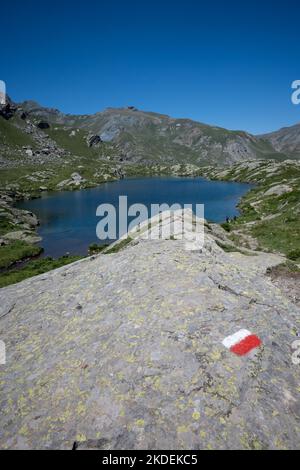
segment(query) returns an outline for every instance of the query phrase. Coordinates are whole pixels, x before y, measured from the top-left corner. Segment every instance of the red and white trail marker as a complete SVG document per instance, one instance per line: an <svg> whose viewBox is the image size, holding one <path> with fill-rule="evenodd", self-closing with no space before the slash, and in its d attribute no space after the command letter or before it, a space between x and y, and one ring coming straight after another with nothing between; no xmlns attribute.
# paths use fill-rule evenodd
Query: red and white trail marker
<svg viewBox="0 0 300 470"><path fill-rule="evenodd" d="M241 329L232 335L225 338L221 343L232 352L237 355L242 356L248 354L252 350L260 346L261 345L261 341L259 337L253 334L249 331L245 329Z"/></svg>

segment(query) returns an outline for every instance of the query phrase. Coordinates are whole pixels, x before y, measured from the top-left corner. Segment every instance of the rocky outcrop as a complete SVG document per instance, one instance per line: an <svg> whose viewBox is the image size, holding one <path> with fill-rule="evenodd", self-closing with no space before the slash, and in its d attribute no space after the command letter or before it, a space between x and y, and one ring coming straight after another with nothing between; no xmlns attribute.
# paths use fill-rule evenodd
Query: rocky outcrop
<svg viewBox="0 0 300 470"><path fill-rule="evenodd" d="M90 135L87 137L87 141L88 147L98 147L102 142L102 141L99 135Z"/></svg>
<svg viewBox="0 0 300 470"><path fill-rule="evenodd" d="M38 128L41 129L48 129L50 128L50 124L48 122L44 121L40 121L37 125Z"/></svg>
<svg viewBox="0 0 300 470"><path fill-rule="evenodd" d="M277 185L273 186L264 193L265 196L271 196L275 195L276 196L280 196L286 193L294 191L293 190L293 188L285 184L281 185Z"/></svg>
<svg viewBox="0 0 300 470"><path fill-rule="evenodd" d="M86 181L79 173L75 172L73 173L72 173L70 178L66 180L64 180L57 184L57 188L62 189L65 187L75 186L78 187L85 183Z"/></svg>
<svg viewBox="0 0 300 470"><path fill-rule="evenodd" d="M54 125L56 124L70 130L77 129L86 132L88 146L99 146L101 141L116 146L125 157L122 161L133 163L154 163L166 164L187 163L201 165L210 163L219 165L236 163L251 158L273 158L277 152L269 141L261 142L260 138L243 131L230 131L221 127L211 126L188 119L176 119L169 116L151 112L141 111L132 106L117 109L110 108L92 115L67 115L55 110L43 107L33 102L26 102L19 105L26 112L31 120L41 119Z"/></svg>
<svg viewBox="0 0 300 470"><path fill-rule="evenodd" d="M213 232L206 234L204 247L189 251L183 240L144 240L147 225L131 234L133 240L122 250L114 254L101 254L1 290L0 323L0 338L6 342L7 364L0 367L1 407L0 448L51 448L71 449L75 440L81 447L93 441L96 447L108 449L220 449L270 449L299 448L300 436L299 380L300 368L292 362L292 345L300 328L299 308L265 275L266 269L281 262L281 258L275 255L259 253L255 256L246 256L240 253L225 253L217 244ZM237 357L222 345L223 338L245 327L260 337L262 345L247 356Z"/></svg>
<svg viewBox="0 0 300 470"><path fill-rule="evenodd" d="M267 134L259 136L262 139L269 142L274 148L278 152L282 152L292 157L300 157L300 123L289 127L285 127L277 131Z"/></svg>
<svg viewBox="0 0 300 470"><path fill-rule="evenodd" d="M0 104L0 117L5 118L3 119L7 120L11 119L14 115L17 109L17 108L11 100L7 97L4 104Z"/></svg>
<svg viewBox="0 0 300 470"><path fill-rule="evenodd" d="M43 239L32 232L31 231L27 231L19 230L20 231L15 231L6 233L3 237L4 241L9 241L9 242L18 240L23 241L30 244L34 244L38 243Z"/></svg>

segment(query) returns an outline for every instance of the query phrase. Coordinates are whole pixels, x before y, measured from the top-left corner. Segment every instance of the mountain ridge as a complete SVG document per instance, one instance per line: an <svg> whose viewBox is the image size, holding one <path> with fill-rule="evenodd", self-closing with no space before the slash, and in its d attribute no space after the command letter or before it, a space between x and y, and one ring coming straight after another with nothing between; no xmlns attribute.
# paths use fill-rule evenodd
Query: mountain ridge
<svg viewBox="0 0 300 470"><path fill-rule="evenodd" d="M55 108L44 107L32 99L17 104L8 98L7 105L0 108L0 114L4 119L0 119L0 136L1 166L11 163L21 165L36 163L36 159L29 159L37 153L39 163L41 154L47 153L46 161L56 161L59 154L65 161L69 161L71 155L81 154L91 158L109 154L114 153L113 161L124 168L129 165L175 165L184 165L191 164L199 167L209 165L226 166L248 160L267 159L281 160L300 158L300 124L273 133L256 136L242 130L231 130L198 122L188 118L176 118L163 114L138 109L133 106L118 108L110 107L96 113L80 115L66 114Z"/></svg>
<svg viewBox="0 0 300 470"><path fill-rule="evenodd" d="M300 159L300 122L290 126L283 127L276 131L259 136L259 138L269 141L276 151L283 152L290 156L298 156Z"/></svg>
<svg viewBox="0 0 300 470"><path fill-rule="evenodd" d="M174 118L167 115L149 111L139 110L132 105L125 108L109 108L90 115L75 115L63 113L57 109L44 107L34 101L29 101L17 104L19 112L25 113L26 119L32 122L38 119L46 120L51 126L62 126L66 130L79 129L89 134L99 136L101 141L113 144L121 155L119 160L125 163L159 163L170 164L177 163L203 165L209 164L226 165L235 163L245 159L267 158L284 159L284 154L275 150L268 141L241 130L230 130L217 126L213 126L186 118Z"/></svg>

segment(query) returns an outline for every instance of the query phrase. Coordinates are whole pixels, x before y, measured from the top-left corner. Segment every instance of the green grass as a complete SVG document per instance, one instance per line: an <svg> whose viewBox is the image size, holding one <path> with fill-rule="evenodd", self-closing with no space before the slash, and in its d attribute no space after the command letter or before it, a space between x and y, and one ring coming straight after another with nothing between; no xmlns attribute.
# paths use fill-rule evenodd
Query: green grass
<svg viewBox="0 0 300 470"><path fill-rule="evenodd" d="M121 250L133 240L131 237L127 237L126 239L122 240L116 244L111 248L106 251L105 250L105 254L110 254L119 252Z"/></svg>
<svg viewBox="0 0 300 470"><path fill-rule="evenodd" d="M218 240L216 240L216 244L226 252L229 253L235 253L237 252L248 256L252 256L252 254L240 249L236 246L233 246L229 244L227 244Z"/></svg>
<svg viewBox="0 0 300 470"><path fill-rule="evenodd" d="M231 232L231 238L233 238L235 229L243 230L257 240L259 245L259 249L274 252L279 252L296 260L299 260L300 238L300 219L299 215L300 197L300 170L298 166L292 163L285 163L277 167L277 171L272 173L268 173L268 169L274 167L274 162L266 161L260 163L258 168L253 170L237 164L227 170L225 176L221 174L221 179L232 181L239 181L255 183L255 187L251 188L243 197L239 204L240 215L234 223L226 224L222 224L224 229ZM271 187L278 184L286 184L292 187L292 191L279 196L274 195L266 197L265 192ZM217 171L213 167L209 167L206 171L206 175L210 176L214 179L219 179ZM238 243L239 234L234 241ZM269 216L276 216L270 219Z"/></svg>
<svg viewBox="0 0 300 470"><path fill-rule="evenodd" d="M4 287L11 284L14 284L23 280L49 271L66 265L78 260L82 258L78 256L64 256L57 259L53 259L49 257L36 260L30 261L23 267L19 269L12 269L6 272L0 274L0 287Z"/></svg>
<svg viewBox="0 0 300 470"><path fill-rule="evenodd" d="M5 217L0 217L0 236L3 235L8 232L12 231L17 228L16 227L14 224Z"/></svg>
<svg viewBox="0 0 300 470"><path fill-rule="evenodd" d="M90 255L96 254L101 252L109 246L106 244L99 245L95 243L94 243L89 246L88 251Z"/></svg>
<svg viewBox="0 0 300 470"><path fill-rule="evenodd" d="M13 147L17 147L28 146L35 147L34 141L30 136L15 126L14 127L13 123L0 117L0 135L2 143L9 146Z"/></svg>
<svg viewBox="0 0 300 470"><path fill-rule="evenodd" d="M269 176L267 172L270 162L266 161L260 164L259 172L242 167L238 164L234 165L222 179L255 182L256 186L244 196L239 206L241 213L236 222L221 225L233 235L236 228L243 228L247 222L255 222L255 225L246 227L247 232L257 239L262 249L281 252L295 259L300 245L299 235L300 231L297 209L300 199L300 184L290 193L277 197L264 197L264 193L272 184L300 180L300 171L290 165L283 166L278 173ZM40 186L46 186L50 191L57 190L57 184L64 180L68 180L73 172L78 172L86 181L82 187L89 188L105 181L104 174L108 175L108 180L116 179L114 172L118 163L119 150L104 142L97 148L89 148L86 142L87 132L81 129L70 138L71 129L76 130L76 119L71 127L67 128L55 123L46 131L51 138L72 154L60 163L37 166L20 166L0 171L0 187L18 183L21 192L30 194L31 196L40 195ZM172 174L171 166L177 163L193 161L196 155L193 150L173 142L174 130L170 128L168 137L160 136L155 127L151 124L141 132L137 128L134 134L124 135L120 138L136 146L137 154L143 156L145 164L127 164L122 167L128 176L151 176L157 174ZM0 137L4 136L10 146L19 145L32 145L31 137L24 133L11 122L0 118ZM220 128L213 128L198 124L208 136L224 143L227 138L245 134L239 131L230 132ZM10 248L1 246L0 250L4 250L4 265L16 261L18 253L21 259L26 258L28 246L15 246ZM45 171L49 174L45 180L31 181L25 177L41 170ZM0 222L0 235L15 229L5 216ZM266 156L270 151L269 142L259 141L259 151ZM123 247L121 242L105 252L114 253ZM278 212L279 216L271 220L261 220L267 216ZM262 203L254 208L250 204L262 199ZM103 249L94 247L89 253L99 252ZM152 162L146 161L152 154ZM63 189L78 189L70 186ZM214 155L209 155L213 162ZM184 175L184 164L181 171ZM24 127L24 123L16 122ZM212 173L217 170L214 166Z"/></svg>
<svg viewBox="0 0 300 470"><path fill-rule="evenodd" d="M8 185L19 184L19 191L24 192L33 196L40 196L40 186L46 186L49 191L53 191L58 190L57 184L64 180L68 180L73 172L78 172L87 181L81 186L84 188L92 187L105 181L102 175L106 174L110 176L111 181L115 180L116 178L113 172L115 166L98 158L79 157L77 158L72 157L62 164L50 164L39 167L35 166L21 166L9 169L4 169L0 171L0 187L4 188ZM30 181L26 176L34 176L37 171L43 171L48 173L48 178L44 180L39 178L37 181ZM69 190L76 189L69 186L65 188Z"/></svg>
<svg viewBox="0 0 300 470"><path fill-rule="evenodd" d="M300 260L300 248L297 248L292 250L287 253L287 257L291 260L294 261Z"/></svg>
<svg viewBox="0 0 300 470"><path fill-rule="evenodd" d="M98 148L88 147L86 140L87 133L82 130L70 129L65 129L61 126L55 125L44 131L52 138L52 139L56 141L59 146L62 147L70 152L74 155L82 156L87 157L94 157L102 153L101 146L105 147L107 144L101 144ZM75 136L70 136L72 130L75 130Z"/></svg>
<svg viewBox="0 0 300 470"><path fill-rule="evenodd" d="M229 222L225 222L220 224L223 229L228 232L232 231L231 230L231 226Z"/></svg>
<svg viewBox="0 0 300 470"><path fill-rule="evenodd" d="M257 220L254 226L250 228L251 235L257 238L262 248L277 252L283 253L288 257L292 256L292 259L298 259L300 252L300 218L296 208L300 201L300 190L295 190L280 196L275 196L266 198L262 198L262 203L258 206ZM274 218L266 220L266 215L278 215ZM264 218L265 220L261 221L258 218Z"/></svg>
<svg viewBox="0 0 300 470"><path fill-rule="evenodd" d="M28 244L22 241L15 241L11 243L0 247L0 269L4 269L7 268L18 261L37 256L42 252L42 248L38 246Z"/></svg>
<svg viewBox="0 0 300 470"><path fill-rule="evenodd" d="M4 151L6 157L14 167L1 169L0 172L0 187L4 188L9 185L18 185L21 192L25 192L33 196L40 194L40 187L45 186L49 191L57 190L57 184L64 180L70 179L72 172L78 172L86 181L81 187L92 187L105 181L117 179L114 173L118 159L119 152L109 144L103 142L98 148L88 147L86 140L88 134L82 130L76 131L75 135L71 137L70 134L73 128L65 128L60 125L53 125L48 129L44 131L61 147L71 153L63 161L36 165L26 163L26 156L21 162L18 153L14 153L14 149L27 145L35 148L35 144L30 136L13 124L24 125L23 121L20 123L14 118L9 121L0 118L0 135L1 143L5 143L9 152ZM37 181L30 181L27 177L32 176L41 171L48 173L48 177L44 179L37 176ZM77 189L71 186L63 189ZM102 176L107 175L106 179Z"/></svg>
<svg viewBox="0 0 300 470"><path fill-rule="evenodd" d="M300 273L300 268L293 262L289 260L287 260L287 261L276 266L267 269L266 273L272 275L279 276L291 274L299 275Z"/></svg>

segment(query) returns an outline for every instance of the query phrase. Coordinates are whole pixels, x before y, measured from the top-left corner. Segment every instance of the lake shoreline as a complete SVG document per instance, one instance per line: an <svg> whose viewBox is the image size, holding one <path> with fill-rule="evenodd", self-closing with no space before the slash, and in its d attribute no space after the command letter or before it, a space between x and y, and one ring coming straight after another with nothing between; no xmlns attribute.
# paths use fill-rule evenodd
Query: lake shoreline
<svg viewBox="0 0 300 470"><path fill-rule="evenodd" d="M56 258L67 253L83 256L88 255L88 246L94 244L111 243L120 238L126 232L119 233L118 223L119 217L119 209L122 205L120 198L126 196L126 223L129 224L139 213L130 216L127 212L127 206L142 204L142 208L146 211L146 216L143 212L143 219L151 218L152 206L159 206L165 204L170 207L174 204L181 206L193 204L193 209L196 210L196 204L202 204L206 207L204 217L213 222L222 223L228 218L236 218L240 215L237 207L242 197L249 188L248 184L233 182L213 181L202 176L190 177L162 176L125 178L112 184L107 183L83 190L73 191L58 191L43 195L38 199L18 203L17 207L22 210L29 210L37 215L41 225L37 228L39 236L43 239L41 245L45 250L45 256ZM111 239L99 241L96 235L96 226L98 222L96 215L96 209L100 202L112 205L116 213L116 235Z"/></svg>
<svg viewBox="0 0 300 470"><path fill-rule="evenodd" d="M37 234L40 222L36 214L26 209L22 209L18 208L19 203L39 200L48 194L51 197L56 194L60 194L63 192L70 193L99 188L108 183L118 183L119 180L113 180L111 181L105 181L93 185L89 183L88 187L78 188L64 188L61 190L54 190L44 191L39 193L35 191L23 191L19 189L15 191L9 190L1 190L1 196L2 208L4 202L5 210L18 210L18 217L21 211L25 216L30 212L36 219L36 224L26 231L25 240L18 240L10 244L13 253L15 247L15 252L9 257L9 261L1 266L0 276L8 273L17 271L21 272L24 269L37 261L43 266L49 257L44 252L42 239L39 244L28 242L28 237L36 236ZM211 179L201 175L197 171L197 174L185 174L181 175L175 174L146 174L129 176L121 180L135 180L141 178L151 179L155 177L171 177L175 179L182 178L200 178L207 181L212 181ZM67 256L65 254L60 257L52 258L54 262L60 262L65 266ZM94 253L89 251L87 245L85 255L81 255L80 258L87 257ZM18 233L19 224L13 224L12 230ZM73 255L69 255L70 263L73 261ZM19 244L23 244L20 251ZM2 246L2 251L7 245Z"/></svg>
<svg viewBox="0 0 300 470"><path fill-rule="evenodd" d="M226 228L233 241L239 246L246 246L248 242L258 249L276 253L287 254L298 244L296 235L294 236L295 230L289 230L289 223L284 222L288 231L290 242L288 246L279 231L277 245L273 244L268 248L268 242L274 240L269 235L272 229L267 226L265 230L266 236L257 232L260 226L267 223L267 218L269 226L272 222L272 218L276 216L277 206L285 196L273 196L274 206L266 207L263 215L257 214L257 204L264 200L269 201L271 197L267 198L263 194L286 177L289 182L291 173L294 182L293 191L297 191L297 177L299 170L299 163L292 161L278 163L268 159L268 161L250 161L224 168L205 167L194 170L193 174L173 174L167 173L151 174L144 172L133 176L132 178L160 176L202 177L209 181L219 180L224 181L232 181L255 185L246 192L238 203L239 214L235 223ZM32 200L43 196L35 191L29 191L28 187L23 191L19 189L13 191L6 188L1 191L2 208L13 209L16 202ZM78 190L100 187L107 182L103 181L94 185L89 183L89 188L81 188ZM10 270L16 262L21 258L15 258L10 265ZM37 227L32 227L31 234L35 233ZM57 191L51 190L47 192L52 195ZM72 188L65 188L69 192L75 190ZM295 203L300 198L295 194ZM246 232L246 245L243 238ZM0 247L2 254L5 247ZM292 255L297 260L297 253ZM17 231L17 224L13 229ZM118 180L113 180L112 182L118 182Z"/></svg>

